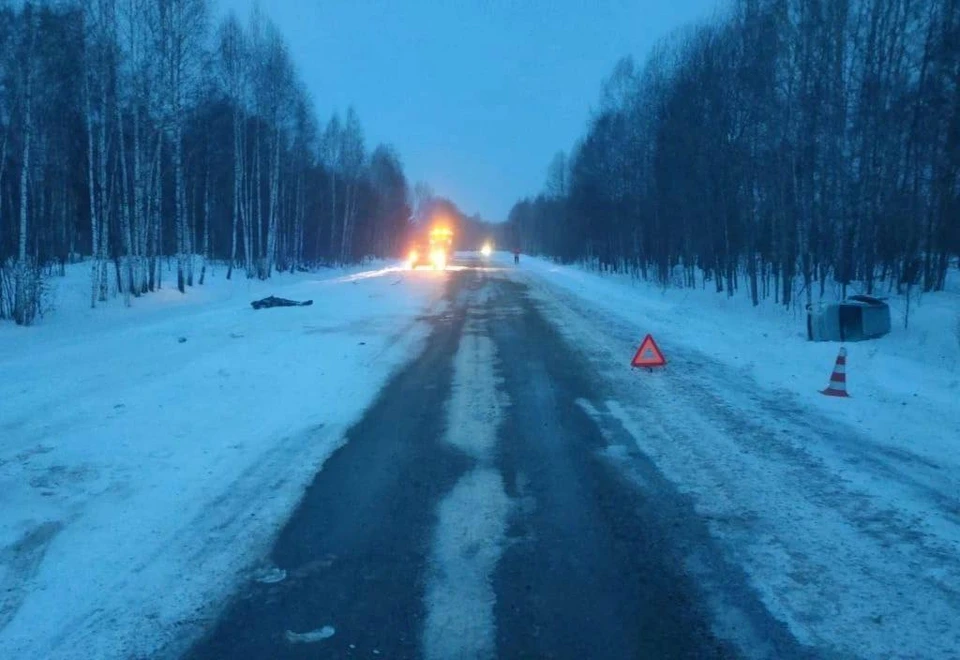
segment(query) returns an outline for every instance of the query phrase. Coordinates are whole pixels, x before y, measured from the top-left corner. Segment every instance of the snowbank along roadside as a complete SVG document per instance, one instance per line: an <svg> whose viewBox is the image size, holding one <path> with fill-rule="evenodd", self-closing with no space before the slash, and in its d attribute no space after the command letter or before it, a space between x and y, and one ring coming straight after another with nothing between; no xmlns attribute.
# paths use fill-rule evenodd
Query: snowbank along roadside
<svg viewBox="0 0 960 660"><path fill-rule="evenodd" d="M701 300L690 292L658 290L526 258L521 268L532 293L569 339L595 363L619 395L605 405L672 482L693 497L698 512L725 549L728 561L744 568L754 588L774 616L787 623L800 642L824 652L856 657L956 657L960 646L960 498L960 452L958 448L960 406L950 405L959 349L939 340L940 352L925 354L916 350L948 330L942 325L955 310L956 292L930 297L912 311L911 331L894 333L880 342L848 345L852 357L848 371L855 398L839 400L821 396L838 346L807 343L794 324L779 316ZM653 332L669 363L663 372L631 371L629 361L645 333ZM887 360L902 364L896 379Z"/></svg>
<svg viewBox="0 0 960 660"><path fill-rule="evenodd" d="M558 289L597 303L603 311L633 328L637 347L645 332L652 332L673 368L695 373L699 361L719 362L756 381L759 387L783 392L784 398L857 427L882 444L938 459L952 457L960 464L960 271L951 270L946 291L926 294L910 303L909 329L902 326L907 305L903 295L890 297L893 329L888 336L872 341L847 343L847 384L854 401L839 401L819 394L827 386L840 344L828 342L808 342L806 336L805 310L787 310L767 300L755 309L742 291L731 298L710 290L662 288L624 276L595 274L576 267L559 266L543 259L525 258L522 272L535 274ZM618 357L627 365L633 352Z"/></svg>
<svg viewBox="0 0 960 660"><path fill-rule="evenodd" d="M391 265L376 268L276 276L271 281L225 280L223 268L208 274L207 283L184 294L168 289L137 299L125 310L120 300L89 310L87 267L74 268L58 283L58 309L35 328L0 327L0 493L0 657L74 658L147 656L211 614L205 604L218 602L268 548L274 534L316 472L393 371L417 353L427 329L418 317L440 304L444 278L424 274L409 278ZM314 300L313 307L252 310L249 301L269 295Z"/></svg>

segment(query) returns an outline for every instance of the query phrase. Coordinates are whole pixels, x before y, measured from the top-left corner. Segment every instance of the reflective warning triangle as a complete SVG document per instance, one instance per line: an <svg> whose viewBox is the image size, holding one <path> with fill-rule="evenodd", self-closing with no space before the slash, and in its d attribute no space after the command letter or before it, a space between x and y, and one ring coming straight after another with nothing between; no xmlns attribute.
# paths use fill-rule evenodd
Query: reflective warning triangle
<svg viewBox="0 0 960 660"><path fill-rule="evenodd" d="M653 338L649 333L641 344L631 363L632 367L661 367L666 365L666 361L662 353Z"/></svg>

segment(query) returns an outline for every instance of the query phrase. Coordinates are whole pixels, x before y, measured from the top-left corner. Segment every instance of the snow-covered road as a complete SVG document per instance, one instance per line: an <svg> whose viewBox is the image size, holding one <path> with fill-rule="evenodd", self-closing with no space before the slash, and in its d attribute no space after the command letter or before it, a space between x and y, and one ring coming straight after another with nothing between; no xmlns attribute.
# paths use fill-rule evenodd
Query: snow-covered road
<svg viewBox="0 0 960 660"><path fill-rule="evenodd" d="M213 282L185 299L168 293L136 301L134 310L64 308L38 329L0 328L0 657L127 658L189 651L191 658L341 656L378 651L382 657L674 657L759 657L955 658L960 656L960 347L950 336L960 290L929 297L911 313L912 326L879 341L849 346L851 400L822 397L837 346L803 341L802 319L683 291L663 291L524 257L519 269L504 254L488 268L462 263L447 273L404 273L391 266L292 278L278 284ZM645 333L653 332L669 363L657 373L629 369L629 361ZM249 300L271 294L316 300L314 307L251 311ZM266 568L282 582L256 580Z"/></svg>
<svg viewBox="0 0 960 660"><path fill-rule="evenodd" d="M346 444L327 461L270 553L271 563L288 574L279 585L250 582L239 589L224 615L187 657L191 660L231 658L373 657L402 658L723 658L725 645L712 636L696 591L675 556L674 508L659 506L672 498L669 487L641 491L621 477L621 465L607 457L608 444L597 425L575 404L597 386L581 356L567 347L507 270L456 270L450 274L445 312L431 318L432 331L424 353L393 379L358 425L349 430ZM286 632L307 634L330 627L336 633L310 649L289 645ZM764 632L781 639L776 622L764 621Z"/></svg>
<svg viewBox="0 0 960 660"><path fill-rule="evenodd" d="M0 606L0 658L114 658L144 656L195 627L266 551L315 473L394 371L420 351L427 330L420 316L438 309L443 277L406 278L391 266L315 275L281 276L274 282L224 281L222 269L186 296L168 290L136 300L131 310L117 305L93 311L84 308L85 269L60 282L58 311L37 328L0 327ZM315 300L313 307L252 310L249 301L269 295Z"/></svg>
<svg viewBox="0 0 960 660"><path fill-rule="evenodd" d="M584 352L609 386L609 398L593 412L601 425L626 434L692 502L724 553L718 557L695 551L687 559L688 569L700 576L714 604L717 623L742 636L747 618L724 587L732 567L743 573L770 613L785 623L800 642L825 655L870 658L960 658L960 377L960 344L951 343L949 316L942 326L897 333L883 341L851 346L854 398L834 400L819 393L827 381L837 345L808 343L793 330L682 302L683 295L668 295L528 258L522 279L570 343ZM641 338L652 331L667 356L668 368L655 374L626 367ZM944 309L960 312L953 297L928 303L932 315ZM946 336L943 345L925 346L927 332ZM750 632L748 644L762 649L762 632Z"/></svg>

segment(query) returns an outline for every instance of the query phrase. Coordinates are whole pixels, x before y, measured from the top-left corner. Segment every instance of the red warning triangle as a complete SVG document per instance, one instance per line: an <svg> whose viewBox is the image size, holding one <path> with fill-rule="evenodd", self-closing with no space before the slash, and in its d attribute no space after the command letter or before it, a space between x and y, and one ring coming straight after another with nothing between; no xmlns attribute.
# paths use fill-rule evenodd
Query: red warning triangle
<svg viewBox="0 0 960 660"><path fill-rule="evenodd" d="M649 333L641 344L631 363L632 367L661 367L666 365L666 361L662 353L653 338Z"/></svg>

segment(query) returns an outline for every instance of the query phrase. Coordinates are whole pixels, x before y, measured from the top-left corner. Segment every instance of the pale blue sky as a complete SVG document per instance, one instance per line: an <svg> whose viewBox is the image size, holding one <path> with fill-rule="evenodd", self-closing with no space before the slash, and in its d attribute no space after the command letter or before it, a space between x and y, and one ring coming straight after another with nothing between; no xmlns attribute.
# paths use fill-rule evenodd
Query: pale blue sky
<svg viewBox="0 0 960 660"><path fill-rule="evenodd" d="M279 26L322 120L352 103L360 116L369 147L380 141L392 143L401 154L410 183L426 179L438 193L449 197L468 213L480 212L487 219L502 220L518 197L539 192L550 157L560 149L567 149L584 130L599 93L600 84L620 57L631 53L641 63L654 43L680 25L712 15L719 0L466 0L443 2L436 0L261 0L260 7ZM255 0L213 0L221 13L232 7L245 23Z"/></svg>

